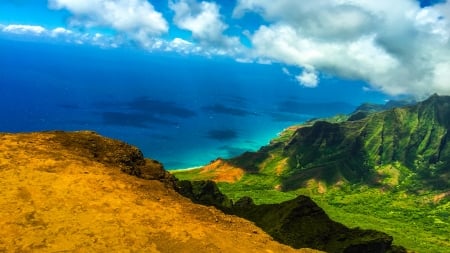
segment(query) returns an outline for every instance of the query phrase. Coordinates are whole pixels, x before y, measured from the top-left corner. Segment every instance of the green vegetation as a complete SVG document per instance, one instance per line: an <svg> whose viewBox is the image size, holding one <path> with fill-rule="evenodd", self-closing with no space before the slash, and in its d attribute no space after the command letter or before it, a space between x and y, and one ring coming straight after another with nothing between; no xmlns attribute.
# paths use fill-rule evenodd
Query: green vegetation
<svg viewBox="0 0 450 253"><path fill-rule="evenodd" d="M348 226L379 230L394 236L394 243L418 252L449 252L450 246L450 138L450 97L442 97L434 95L426 101L405 107L395 108L380 112L373 112L347 117L339 117L325 121L315 120L302 125L288 128L268 145L255 152L247 152L240 156L225 161L236 167L241 168L247 173L236 183L218 183L219 189L235 201L243 196L252 197L257 204L266 203L278 203L295 197L300 194L309 196L315 201L334 219ZM188 174L182 173L184 179L208 179L207 175L192 171Z"/></svg>
<svg viewBox="0 0 450 253"><path fill-rule="evenodd" d="M176 170L168 171L171 173L175 175L176 175L177 179L182 180L196 181L207 180L211 179L215 176L211 174L213 173L199 173L200 171L200 169L189 169L185 170Z"/></svg>
<svg viewBox="0 0 450 253"><path fill-rule="evenodd" d="M450 200L449 196L435 203L438 192L411 193L405 190L387 191L381 187L376 189L365 185L358 185L338 187L329 187L325 193L319 193L317 185L312 184L307 188L303 188L293 191L283 192L274 189L274 185L269 177L249 174L237 183L218 183L220 190L235 201L244 196L252 197L257 204L279 203L292 199L301 194L311 197L334 220L340 222L349 227L359 227L365 229L372 229L384 232L394 237L394 244L403 246L415 252L447 252L450 247L449 237L450 233ZM408 188L405 184L398 188Z"/></svg>

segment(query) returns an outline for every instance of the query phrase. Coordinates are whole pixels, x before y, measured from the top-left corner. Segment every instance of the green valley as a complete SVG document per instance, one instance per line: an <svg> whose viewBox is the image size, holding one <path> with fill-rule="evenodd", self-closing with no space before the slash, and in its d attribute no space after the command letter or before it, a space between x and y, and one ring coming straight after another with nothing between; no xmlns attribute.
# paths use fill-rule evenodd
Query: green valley
<svg viewBox="0 0 450 253"><path fill-rule="evenodd" d="M400 107L395 107L381 111L359 111L347 117L340 116L329 120L317 120L288 128L268 145L255 152L248 152L231 159L218 159L206 167L195 170L173 172L179 179L196 180L210 179L216 181L221 191L235 201L244 196L250 196L257 204L268 203L277 203L294 198L299 195L308 195L326 211L331 218L348 226L383 231L393 236L395 244L404 246L414 252L450 252L450 145L449 141L450 119L450 97L434 95L428 99L416 104ZM235 177L222 180L228 169Z"/></svg>

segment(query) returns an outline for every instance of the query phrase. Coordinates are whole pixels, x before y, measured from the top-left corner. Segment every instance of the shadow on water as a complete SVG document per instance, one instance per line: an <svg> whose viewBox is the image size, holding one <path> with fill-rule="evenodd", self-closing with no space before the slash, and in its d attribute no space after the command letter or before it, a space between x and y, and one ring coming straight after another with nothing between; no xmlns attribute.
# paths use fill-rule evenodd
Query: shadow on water
<svg viewBox="0 0 450 253"><path fill-rule="evenodd" d="M172 121L164 119L147 114L142 113L138 113L108 112L102 112L101 115L103 120L103 124L109 125L122 126L134 127L139 128L148 128L152 125L164 125L168 126L169 125L174 126L179 123Z"/></svg>
<svg viewBox="0 0 450 253"><path fill-rule="evenodd" d="M161 115L168 115L181 118L190 118L195 116L198 114L194 111L180 106L173 102L168 101L154 100L147 97L138 97L130 101L125 103L129 110L134 110L149 113L153 113Z"/></svg>
<svg viewBox="0 0 450 253"><path fill-rule="evenodd" d="M137 97L128 101L110 102L101 101L94 104L93 106L98 110L97 114L101 115L102 119L102 123L107 125L124 126L140 128L148 128L155 125L175 126L179 124L176 119L185 119L197 116L196 112L190 109L181 106L174 102L151 99L147 97Z"/></svg>
<svg viewBox="0 0 450 253"><path fill-rule="evenodd" d="M305 103L299 102L292 100L285 100L278 103L277 108L278 112L287 113L311 115L315 115L319 117L333 116L338 113L351 113L356 108L353 105L341 102L321 103Z"/></svg>
<svg viewBox="0 0 450 253"><path fill-rule="evenodd" d="M231 129L225 129L223 130L211 130L207 132L207 136L210 140L211 139L219 141L225 141L234 139L238 137L238 135L236 131Z"/></svg>
<svg viewBox="0 0 450 253"><path fill-rule="evenodd" d="M252 112L248 111L244 109L226 106L221 104L213 104L215 105L211 105L203 107L202 108L204 111L217 114L223 114L227 115L243 117L250 116L256 116L259 114Z"/></svg>
<svg viewBox="0 0 450 253"><path fill-rule="evenodd" d="M238 105L247 105L248 103L247 98L240 96L233 95L223 96L222 100L225 101Z"/></svg>
<svg viewBox="0 0 450 253"><path fill-rule="evenodd" d="M271 117L272 121L277 122L285 122L300 123L314 117L311 115L303 115L291 113L290 113L270 112L266 114Z"/></svg>
<svg viewBox="0 0 450 253"><path fill-rule="evenodd" d="M121 111L131 111L144 113L154 115L166 116L170 116L180 118L191 118L197 116L197 114L195 111L185 107L183 107L174 102L168 101L157 100L151 99L147 97L137 97L129 101L112 102L108 102L102 101L94 103L94 107L101 110L106 110L110 111L114 110Z"/></svg>

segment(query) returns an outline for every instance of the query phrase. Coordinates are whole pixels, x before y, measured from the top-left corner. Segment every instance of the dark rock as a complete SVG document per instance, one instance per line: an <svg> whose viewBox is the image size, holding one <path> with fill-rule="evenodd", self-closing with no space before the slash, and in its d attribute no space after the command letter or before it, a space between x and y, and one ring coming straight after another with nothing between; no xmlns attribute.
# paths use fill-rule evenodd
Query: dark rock
<svg viewBox="0 0 450 253"><path fill-rule="evenodd" d="M189 181L183 180L177 182L176 190L182 195L191 199L195 203L206 205L211 205L216 207L220 209L227 209L232 207L233 203L226 195L222 194L216 184L212 181Z"/></svg>
<svg viewBox="0 0 450 253"><path fill-rule="evenodd" d="M141 178L149 180L157 180L162 181L170 185L174 185L176 180L173 175L164 170L163 165L157 161L145 158L139 149L126 143L116 140L103 137L92 131L66 132L57 131L51 141L59 143L71 150L76 154L107 165L111 165L119 167L125 173Z"/></svg>
<svg viewBox="0 0 450 253"><path fill-rule="evenodd" d="M236 202L233 207L237 210L238 209L244 209L242 210L253 208L255 207L255 204L252 198L245 196L236 201Z"/></svg>
<svg viewBox="0 0 450 253"><path fill-rule="evenodd" d="M372 230L352 229L348 228L341 224L330 219L324 211L308 197L304 196L299 196L292 200L277 204L271 204L255 205L253 201L250 197L244 197L240 199L234 204L224 195L220 191L214 182L210 181L197 181L193 182L185 181L179 181L177 185L179 193L191 199L193 202L217 207L225 212L239 216L254 222L276 240L280 242L291 246L295 248L312 248L321 250L332 253L352 253L356 252L379 253L395 252L402 253L401 247L392 247L393 238L385 233Z"/></svg>
<svg viewBox="0 0 450 253"><path fill-rule="evenodd" d="M277 240L285 244L298 248L313 248L330 252L359 252L382 253L391 248L392 241L392 237L381 232L371 230L351 229L330 219L323 210L308 197L304 196L299 196L295 199L278 204L273 204L257 205L248 209L249 205L244 205L244 208L235 205L233 211L240 216L255 222L259 226Z"/></svg>

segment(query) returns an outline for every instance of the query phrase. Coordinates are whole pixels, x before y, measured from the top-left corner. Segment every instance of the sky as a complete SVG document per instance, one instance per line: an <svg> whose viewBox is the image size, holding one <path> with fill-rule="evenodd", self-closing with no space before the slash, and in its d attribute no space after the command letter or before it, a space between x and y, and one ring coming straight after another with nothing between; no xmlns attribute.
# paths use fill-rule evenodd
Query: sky
<svg viewBox="0 0 450 253"><path fill-rule="evenodd" d="M8 115L0 120L0 132L13 132L55 130L90 130L137 145L146 155L162 162L170 169L186 168L205 164L218 157L231 157L266 144L286 127L314 118L352 112L361 102L383 103L391 99L423 99L432 94L450 95L450 44L450 4L443 1L388 0L317 0L313 1L277 0L200 1L192 0L161 0L157 1L135 0L2 0L0 4L0 115Z"/></svg>
<svg viewBox="0 0 450 253"><path fill-rule="evenodd" d="M203 55L208 57L225 56L240 62L257 63L280 63L292 68L283 70L301 85L307 87L318 87L324 76L329 75L352 80L361 80L367 83L367 89L374 89L390 95L411 94L421 99L433 93L450 94L450 86L447 82L450 76L450 49L449 45L450 29L450 3L443 1L396 0L394 4L391 0L328 0L306 1L281 0L277 1L262 0L212 1L180 0L159 1L133 0L55 0L43 1L7 0L0 3L0 30L3 36L20 35L46 40L83 44L92 44L101 47L119 47L131 44L148 51L172 51L190 55Z"/></svg>

